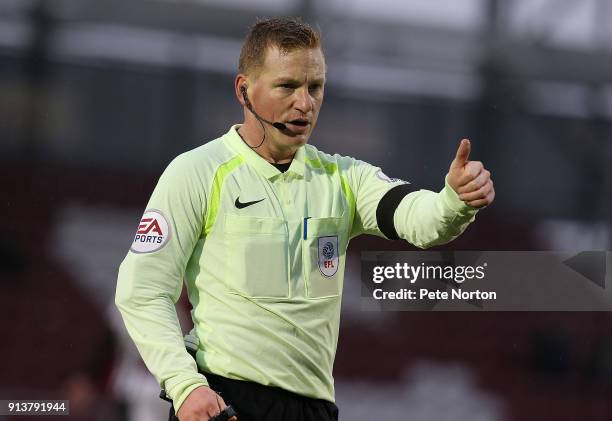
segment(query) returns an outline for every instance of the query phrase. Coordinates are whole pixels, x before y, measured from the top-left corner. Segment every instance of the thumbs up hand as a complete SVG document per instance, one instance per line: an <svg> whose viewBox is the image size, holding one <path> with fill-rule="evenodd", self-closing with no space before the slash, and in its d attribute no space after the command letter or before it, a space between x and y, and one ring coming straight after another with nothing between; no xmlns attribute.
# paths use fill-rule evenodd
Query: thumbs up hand
<svg viewBox="0 0 612 421"><path fill-rule="evenodd" d="M469 139L463 139L460 144L455 157L450 166L447 178L448 183L459 196L460 199L470 206L476 208L480 208L488 205L493 202L495 196L495 192L489 171L485 169L482 163L478 161L469 161L469 157L471 146Z"/></svg>

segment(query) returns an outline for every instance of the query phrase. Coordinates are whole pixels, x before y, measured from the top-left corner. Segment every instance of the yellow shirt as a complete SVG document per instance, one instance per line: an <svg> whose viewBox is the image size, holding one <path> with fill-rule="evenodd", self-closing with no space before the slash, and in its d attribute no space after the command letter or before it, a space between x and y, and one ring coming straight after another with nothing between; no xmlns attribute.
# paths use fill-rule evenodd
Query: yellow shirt
<svg viewBox="0 0 612 421"><path fill-rule="evenodd" d="M384 236L390 232L378 225L386 211L378 206L382 198L392 189L408 183L388 178L376 167L353 158L326 154L307 144L299 148L288 170L283 173L262 158L244 143L233 126L225 135L176 158L163 173L150 199L130 249L119 270L116 301L128 330L149 369L172 399L177 410L192 389L208 384L185 349L174 306L179 297L184 279L193 308L192 317L199 342L197 364L202 371L277 387L305 396L334 401L333 364L337 345L346 250L350 239L362 233ZM476 211L461 202L448 184L440 193L423 190L400 196L396 209L386 215L398 236L420 247L444 243L459 235L473 219Z"/></svg>

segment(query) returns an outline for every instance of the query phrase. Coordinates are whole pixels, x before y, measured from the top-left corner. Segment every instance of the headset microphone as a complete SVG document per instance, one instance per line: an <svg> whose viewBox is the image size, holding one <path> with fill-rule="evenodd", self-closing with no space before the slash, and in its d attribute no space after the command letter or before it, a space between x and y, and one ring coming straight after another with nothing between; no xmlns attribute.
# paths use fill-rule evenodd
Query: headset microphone
<svg viewBox="0 0 612 421"><path fill-rule="evenodd" d="M263 118L256 113L253 107L248 98L246 88L243 84L240 88L246 106L257 119L266 123L272 126L281 131L287 130L286 125L280 122L272 122Z"/></svg>

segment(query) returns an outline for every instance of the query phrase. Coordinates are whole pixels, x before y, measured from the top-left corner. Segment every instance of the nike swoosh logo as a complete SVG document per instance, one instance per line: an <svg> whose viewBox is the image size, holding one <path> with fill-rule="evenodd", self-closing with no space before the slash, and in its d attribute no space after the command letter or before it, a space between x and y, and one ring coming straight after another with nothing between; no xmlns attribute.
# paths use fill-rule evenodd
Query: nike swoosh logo
<svg viewBox="0 0 612 421"><path fill-rule="evenodd" d="M247 207L265 200L265 198L259 200L247 202L240 202L239 197L237 197L235 201L235 204L236 208L241 209Z"/></svg>

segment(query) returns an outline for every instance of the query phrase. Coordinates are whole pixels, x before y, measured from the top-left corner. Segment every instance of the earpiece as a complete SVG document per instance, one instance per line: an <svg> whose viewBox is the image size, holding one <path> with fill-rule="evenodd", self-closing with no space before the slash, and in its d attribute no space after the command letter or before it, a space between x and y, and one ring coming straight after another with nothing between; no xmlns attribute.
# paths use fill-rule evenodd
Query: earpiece
<svg viewBox="0 0 612 421"><path fill-rule="evenodd" d="M243 84L240 88L240 91L242 94L245 104L249 110L253 112L255 115L255 113L252 108L252 106L248 98L247 91L247 86Z"/></svg>

